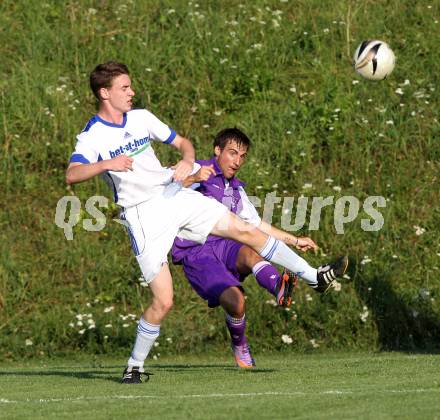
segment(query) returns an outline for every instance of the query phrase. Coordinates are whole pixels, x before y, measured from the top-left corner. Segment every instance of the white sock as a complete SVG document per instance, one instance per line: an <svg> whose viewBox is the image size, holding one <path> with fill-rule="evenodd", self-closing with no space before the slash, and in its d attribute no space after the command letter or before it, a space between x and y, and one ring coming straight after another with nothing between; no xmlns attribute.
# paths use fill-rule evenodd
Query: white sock
<svg viewBox="0 0 440 420"><path fill-rule="evenodd" d="M288 247L287 245L271 236L269 236L268 240L259 254L265 259L280 265L286 268L300 277L308 284L311 286L316 286L317 282L317 270L309 265L306 260L305 260Z"/></svg>
<svg viewBox="0 0 440 420"><path fill-rule="evenodd" d="M131 356L128 361L128 366L137 366L142 368L145 360L160 332L160 325L151 324L146 321L141 316L137 329L137 334L134 346L132 351Z"/></svg>

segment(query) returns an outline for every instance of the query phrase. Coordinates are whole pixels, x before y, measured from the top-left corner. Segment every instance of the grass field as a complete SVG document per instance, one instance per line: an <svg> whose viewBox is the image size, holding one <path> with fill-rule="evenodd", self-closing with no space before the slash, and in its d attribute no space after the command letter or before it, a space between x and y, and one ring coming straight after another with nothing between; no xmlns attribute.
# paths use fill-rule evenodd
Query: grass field
<svg viewBox="0 0 440 420"><path fill-rule="evenodd" d="M88 86L88 73L99 63L113 58L129 64L138 107L146 107L167 124L194 142L199 159L211 156L213 135L225 127L238 126L252 138L248 161L238 175L247 183L247 193L263 201L274 192L284 202L293 198L292 226L300 197L309 199L305 225L292 233L313 237L321 251L305 258L315 267L342 253L350 254L350 277L335 294L320 297L301 283L291 311L280 310L269 303L272 298L252 279L246 280L248 336L256 352L279 351L284 354L319 351L430 351L440 348L440 206L440 149L439 94L440 64L438 49L440 2L416 0L222 0L187 1L175 0L1 0L0 5L0 43L3 49L0 64L0 194L2 206L0 213L0 361L61 356L65 353L98 354L127 354L133 341L136 323L150 299L150 289L140 286L140 272L123 226L113 220L119 213L114 203L104 210L107 226L97 233L83 230L86 200L97 194L111 198L112 194L98 179L66 187L65 170L79 133L97 108ZM192 290L179 267L173 267L175 307L163 324L159 350L163 358L196 350L211 354L222 349L227 338L222 310L210 311ZM373 37L390 43L397 57L395 71L384 81L374 83L363 79L354 72L351 60L358 43ZM358 216L339 233L336 228L335 204L324 207L318 231L310 225L312 199L354 197L362 204ZM54 222L58 201L66 195L79 198L83 210L72 241L65 240L64 232ZM367 197L383 196L387 206L379 209L385 223L379 232L364 231L361 220L370 219L362 207ZM154 149L165 165L175 164L177 157L172 148L159 145ZM280 228L285 211L281 202L274 208L273 223ZM291 345L281 339L284 334L292 338Z"/></svg>
<svg viewBox="0 0 440 420"><path fill-rule="evenodd" d="M0 418L173 418L212 419L312 418L431 419L440 418L440 382L438 376L440 365L440 355L390 353L320 353L312 355L257 355L257 369L249 371L238 370L227 355L178 356L164 359L147 367L154 374L148 383L134 386L121 385L119 381L122 368L122 361L113 359L50 360L10 365L0 364Z"/></svg>

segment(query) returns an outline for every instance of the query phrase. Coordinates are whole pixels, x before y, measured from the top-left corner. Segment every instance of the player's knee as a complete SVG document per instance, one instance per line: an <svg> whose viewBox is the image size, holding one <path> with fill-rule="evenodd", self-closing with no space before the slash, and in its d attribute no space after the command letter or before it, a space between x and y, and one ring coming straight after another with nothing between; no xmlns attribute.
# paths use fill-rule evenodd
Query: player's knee
<svg viewBox="0 0 440 420"><path fill-rule="evenodd" d="M259 262L263 261L263 258L255 251L251 248L247 246L243 246L240 250L238 256L237 263L238 269L242 269L246 268L251 269Z"/></svg>
<svg viewBox="0 0 440 420"><path fill-rule="evenodd" d="M239 301L237 301L234 310L235 308L235 317L242 318L245 313L245 301L243 296Z"/></svg>
<svg viewBox="0 0 440 420"><path fill-rule="evenodd" d="M239 288L235 287L230 287L223 292L219 300L221 305L226 312L231 316L235 317L240 318L244 315L245 311L245 301L244 296L242 292Z"/></svg>
<svg viewBox="0 0 440 420"><path fill-rule="evenodd" d="M161 299L155 299L152 304L152 307L155 312L162 317L166 315L172 309L173 305L173 299L171 298L163 298Z"/></svg>
<svg viewBox="0 0 440 420"><path fill-rule="evenodd" d="M171 298L172 299L167 299L161 302L162 307L162 311L166 313L167 313L172 309L173 305L173 299Z"/></svg>

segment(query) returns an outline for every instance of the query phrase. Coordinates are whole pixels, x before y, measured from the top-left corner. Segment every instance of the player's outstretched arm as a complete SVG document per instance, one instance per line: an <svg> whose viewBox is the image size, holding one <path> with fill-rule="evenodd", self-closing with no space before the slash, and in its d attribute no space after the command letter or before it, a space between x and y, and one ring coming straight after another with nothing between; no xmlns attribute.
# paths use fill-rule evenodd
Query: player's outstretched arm
<svg viewBox="0 0 440 420"><path fill-rule="evenodd" d="M78 183L89 179L106 171L125 172L129 170L133 170L132 165L133 159L123 154L108 160L103 160L99 162L87 164L83 164L78 162L74 162L69 165L66 172L66 183L71 184Z"/></svg>
<svg viewBox="0 0 440 420"><path fill-rule="evenodd" d="M269 235L273 236L277 239L282 241L286 244L294 247L299 250L305 252L309 250L316 250L318 247L312 239L308 237L299 237L295 236L273 226L266 222L262 221L258 228Z"/></svg>
<svg viewBox="0 0 440 420"><path fill-rule="evenodd" d="M173 177L176 182L181 182L190 175L193 169L193 165L195 161L195 151L193 146L191 142L186 138L179 135L176 135L175 139L172 141L171 145L178 149L182 156L182 160L181 160L171 168L175 170Z"/></svg>

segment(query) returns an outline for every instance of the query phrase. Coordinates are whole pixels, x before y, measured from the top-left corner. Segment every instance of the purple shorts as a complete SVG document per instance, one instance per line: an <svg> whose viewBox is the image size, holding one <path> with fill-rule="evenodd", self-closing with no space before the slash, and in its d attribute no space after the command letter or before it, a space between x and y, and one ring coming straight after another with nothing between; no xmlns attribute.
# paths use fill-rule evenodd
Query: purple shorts
<svg viewBox="0 0 440 420"><path fill-rule="evenodd" d="M230 287L238 287L242 290L241 282L246 277L240 275L236 268L236 263L239 250L243 245L232 240L223 239L213 241L209 241L202 245L194 247L191 252L186 255L182 262L184 271L188 280L193 288L203 299L208 300L208 307L215 307L219 305L219 298L223 291Z"/></svg>

